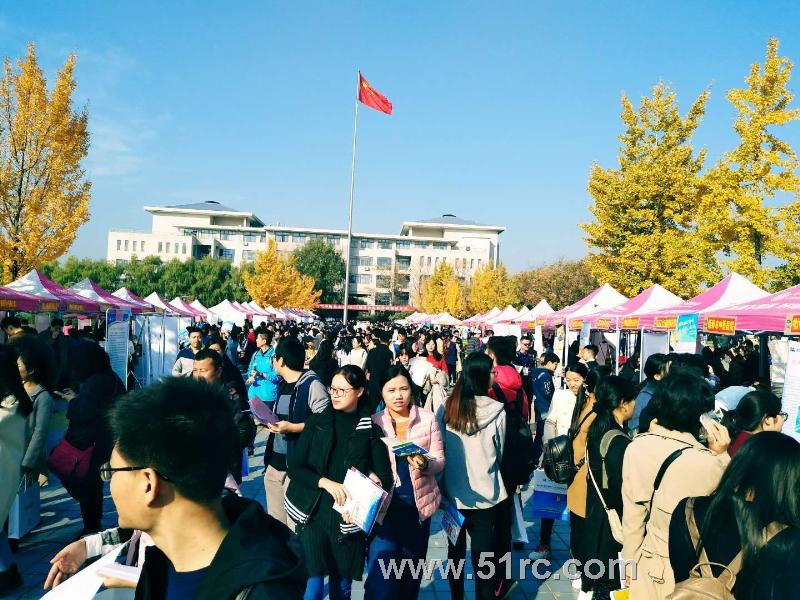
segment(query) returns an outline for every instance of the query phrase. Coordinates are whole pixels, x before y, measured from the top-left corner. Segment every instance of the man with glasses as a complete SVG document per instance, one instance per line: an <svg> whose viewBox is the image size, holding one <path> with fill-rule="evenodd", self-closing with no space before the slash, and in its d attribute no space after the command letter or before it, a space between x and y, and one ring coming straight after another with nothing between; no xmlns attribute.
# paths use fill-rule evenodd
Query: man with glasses
<svg viewBox="0 0 800 600"><path fill-rule="evenodd" d="M537 366L536 356L536 351L532 349L532 341L530 336L521 336L519 346L512 364L521 375L523 389L530 400L533 396L532 381L532 375L533 371Z"/></svg>
<svg viewBox="0 0 800 600"><path fill-rule="evenodd" d="M312 370L304 370L305 348L296 336L287 336L281 339L274 351L273 360L274 370L281 378L273 411L279 419L278 423L267 425L270 433L265 449L264 460L265 471L264 480L268 513L278 520L284 523L293 530L294 523L287 514L284 507L284 496L289 484L287 472L287 458L290 454L311 413L320 413L327 407L330 401L327 390L322 382Z"/></svg>
<svg viewBox="0 0 800 600"><path fill-rule="evenodd" d="M109 465L101 469L103 478L110 481L110 491L118 513L120 528L141 530L151 537L156 546L148 548L136 594L136 598L215 598L232 600L240 596L286 600L301 599L305 583L305 569L287 528L266 515L257 502L233 495L222 497L228 469L226 449L236 444L236 430L228 414L223 390L202 382L173 377L117 399L110 412L110 424L116 441Z"/></svg>

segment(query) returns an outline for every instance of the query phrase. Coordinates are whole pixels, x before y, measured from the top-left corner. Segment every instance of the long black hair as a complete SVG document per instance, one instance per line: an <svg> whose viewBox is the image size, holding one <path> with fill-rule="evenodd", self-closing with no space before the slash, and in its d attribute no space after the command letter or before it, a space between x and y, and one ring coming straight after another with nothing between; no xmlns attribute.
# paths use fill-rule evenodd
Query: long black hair
<svg viewBox="0 0 800 600"><path fill-rule="evenodd" d="M420 351L419 356L426 357L429 355L427 348L427 344L433 342L435 347L432 354L435 360L439 361L442 359L442 355L438 351L438 345L437 343L438 337L431 333L426 339L421 352Z"/></svg>
<svg viewBox="0 0 800 600"><path fill-rule="evenodd" d="M610 369L602 365L590 370L582 363L575 363L567 368L567 372L575 372L581 375L581 371L572 367L576 365L583 368L589 372L584 377L584 383L579 390L576 399L571 420L570 428L573 432L576 431L579 425L579 420L590 395L594 393L596 387L601 380L610 374Z"/></svg>
<svg viewBox="0 0 800 600"><path fill-rule="evenodd" d="M781 410L781 399L774 394L766 390L754 390L744 395L740 400L736 408L725 413L721 423L728 428L732 439L742 431L752 432L756 430L765 417L776 417Z"/></svg>
<svg viewBox="0 0 800 600"><path fill-rule="evenodd" d="M51 393L54 389L55 381L53 381L55 375L52 352L48 352L49 348L34 338L23 337L14 343L13 347L17 353L19 359L23 364L28 374L28 379L33 382L40 385L45 389Z"/></svg>
<svg viewBox="0 0 800 600"><path fill-rule="evenodd" d="M13 396L17 402L17 411L21 416L26 417L32 412L33 406L32 402L25 389L22 382L17 362L17 353L11 345L0 345L0 401L9 396Z"/></svg>
<svg viewBox="0 0 800 600"><path fill-rule="evenodd" d="M482 353L472 353L464 360L462 373L445 404L445 423L457 432L468 433L475 431L477 427L477 422L475 398L479 396L487 396L490 384L493 362L488 356Z"/></svg>
<svg viewBox="0 0 800 600"><path fill-rule="evenodd" d="M762 533L771 522L777 522L798 529L800 525L800 442L782 433L770 431L759 433L742 445L733 458L724 472L703 519L701 530L701 540L718 532L722 523L736 523L744 556L741 579L747 580L755 575L755 564L763 544Z"/></svg>
<svg viewBox="0 0 800 600"><path fill-rule="evenodd" d="M634 400L636 395L635 386L629 379L615 375L609 375L598 382L595 391L595 402L592 411L597 415L589 428L587 439L587 445L599 444L604 434L615 426L616 423L612 412L623 403Z"/></svg>

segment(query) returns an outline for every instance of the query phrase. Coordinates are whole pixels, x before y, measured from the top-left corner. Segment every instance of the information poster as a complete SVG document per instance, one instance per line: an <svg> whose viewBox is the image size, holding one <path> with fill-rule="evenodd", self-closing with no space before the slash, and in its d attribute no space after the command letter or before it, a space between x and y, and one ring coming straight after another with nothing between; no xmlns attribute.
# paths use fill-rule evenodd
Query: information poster
<svg viewBox="0 0 800 600"><path fill-rule="evenodd" d="M782 408L788 415L782 431L800 441L800 411L797 410L800 405L800 342L794 341L789 341L788 346L788 357L786 365L782 402Z"/></svg>
<svg viewBox="0 0 800 600"><path fill-rule="evenodd" d="M642 336L642 342L640 360L640 381L645 380L644 367L647 360L652 354L658 353L669 354L670 333L666 332L644 332Z"/></svg>
<svg viewBox="0 0 800 600"><path fill-rule="evenodd" d="M127 310L108 310L106 313L106 338L105 349L110 358L111 367L123 383L127 390L128 373L129 337L131 317L131 313Z"/></svg>
<svg viewBox="0 0 800 600"><path fill-rule="evenodd" d="M673 334L672 344L676 353L689 353L693 354L697 352L698 333L699 325L699 314L694 314L680 315L677 320L676 329Z"/></svg>
<svg viewBox="0 0 800 600"><path fill-rule="evenodd" d="M591 331L591 324L588 320L582 321L580 336L580 347L584 347L590 343Z"/></svg>

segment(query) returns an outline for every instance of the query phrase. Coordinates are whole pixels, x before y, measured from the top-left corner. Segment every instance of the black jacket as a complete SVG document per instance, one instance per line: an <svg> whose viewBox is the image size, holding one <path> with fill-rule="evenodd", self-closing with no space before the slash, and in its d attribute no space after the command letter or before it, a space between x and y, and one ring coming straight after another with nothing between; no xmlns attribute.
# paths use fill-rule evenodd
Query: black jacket
<svg viewBox="0 0 800 600"><path fill-rule="evenodd" d="M318 507L321 496L325 492L318 487L319 479L328 476L331 454L335 443L334 426L335 412L330 404L322 413L312 413L306 422L304 430L298 440L293 453L288 458L288 469L290 481L285 498L285 507L290 517L301 526L314 514ZM387 447L380 439L383 435L381 428L374 424L368 415L362 415L351 437L343 443L348 445L347 463L346 468L354 467L366 475L373 471L380 479L384 489L389 490L393 484L393 477L389 460ZM356 533L357 526L342 526L342 533Z"/></svg>
<svg viewBox="0 0 800 600"><path fill-rule="evenodd" d="M306 574L299 545L287 527L267 514L257 502L234 496L223 497L223 508L232 525L210 565L197 596L197 600L234 600L240 592L249 588L246 600L299 600L303 596L306 580ZM144 566L136 591L135 600L163 600L166 594L167 584L168 559L157 547L151 547L146 550Z"/></svg>
<svg viewBox="0 0 800 600"><path fill-rule="evenodd" d="M67 418L69 422L65 436L68 442L77 448L83 450L93 445L92 463L98 465L108 461L111 455L112 443L111 434L106 421L107 413L116 397L124 392L124 386L120 379L111 371L92 375L79 385L76 397L69 402L67 412Z"/></svg>

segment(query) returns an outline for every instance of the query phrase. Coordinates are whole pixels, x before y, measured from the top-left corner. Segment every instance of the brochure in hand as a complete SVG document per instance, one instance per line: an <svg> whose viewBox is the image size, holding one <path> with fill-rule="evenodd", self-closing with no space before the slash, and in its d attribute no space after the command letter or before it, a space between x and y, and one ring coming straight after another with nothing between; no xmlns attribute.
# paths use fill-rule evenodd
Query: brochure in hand
<svg viewBox="0 0 800 600"><path fill-rule="evenodd" d="M388 493L371 479L353 467L351 467L346 474L343 484L348 494L345 504L341 505L334 503L333 508L340 513L348 513L351 521L367 534L371 532L377 517L383 504L388 498Z"/></svg>
<svg viewBox="0 0 800 600"><path fill-rule="evenodd" d="M446 533L451 544L455 546L457 542L460 532L464 522L464 517L451 502L444 497L441 497L440 509L442 513L442 528Z"/></svg>
<svg viewBox="0 0 800 600"><path fill-rule="evenodd" d="M264 401L257 397L253 397L250 401L251 412L262 425L276 424L280 420Z"/></svg>
<svg viewBox="0 0 800 600"><path fill-rule="evenodd" d="M387 438L382 438L395 456L400 458L416 454L422 455L429 459L434 459L435 457L431 456L426 449L412 442L406 441L402 441L396 437L392 438L386 437Z"/></svg>

